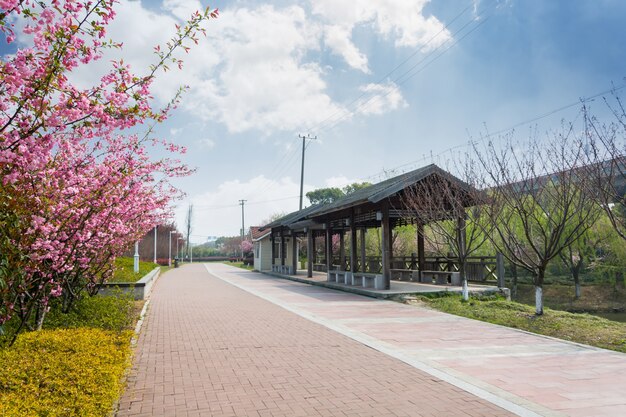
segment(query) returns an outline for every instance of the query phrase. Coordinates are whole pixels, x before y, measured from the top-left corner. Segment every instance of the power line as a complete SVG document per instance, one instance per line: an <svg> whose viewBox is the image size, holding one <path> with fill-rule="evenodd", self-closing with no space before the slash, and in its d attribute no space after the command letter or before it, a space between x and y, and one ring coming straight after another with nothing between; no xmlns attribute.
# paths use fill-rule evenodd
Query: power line
<svg viewBox="0 0 626 417"><path fill-rule="evenodd" d="M376 81L377 85L383 82L395 72L419 53L440 35L450 27L452 26L457 19L468 11L474 5L470 4L459 12L453 19L438 32L434 35L425 43L415 50L401 62ZM333 113L315 125L311 126L306 129L308 131L317 131L329 120L339 113L343 112L343 110L338 110ZM365 91L347 104L348 107L358 102L362 98L368 94Z"/></svg>
<svg viewBox="0 0 626 417"><path fill-rule="evenodd" d="M398 90L397 86L381 96L373 96L363 102L359 102L368 92L364 92L350 102L348 108L354 104L359 103L357 107L352 111L346 110L339 110L325 118L320 122L305 130L312 131L317 131L325 129L331 129L341 122L342 120L352 116L356 111L364 108L376 99L384 98ZM469 4L457 14L450 22L423 44L401 62L385 74L378 82L379 84L407 63L432 42L449 28L463 15L473 6ZM266 186L262 188L261 193L274 186L273 179L279 179L295 162L296 150L284 153L272 171L268 176ZM416 64L395 79L399 80L406 76L408 77L401 83L405 82L410 78L414 76L452 47L456 45L458 41L446 49L432 60L425 64L423 68L411 75L406 75L411 71L417 66L425 61L439 50L447 41L432 50ZM473 18L453 34L453 37L461 32L470 24L481 18L480 15ZM484 9L483 14L497 3L494 1L489 6ZM282 160L289 154L285 164L281 165ZM459 41L475 30L476 27L462 37ZM339 114L339 119L334 117ZM482 21L478 26L482 25Z"/></svg>
<svg viewBox="0 0 626 417"><path fill-rule="evenodd" d="M217 205L213 206L209 205L201 206L203 205L194 205L194 209L202 211L207 211L224 209L237 207L241 204L237 203L238 204L222 205ZM246 200L248 205L256 205L269 203L273 202L289 200L298 198L299 196L294 196L284 197L280 198L267 200L255 201L250 201Z"/></svg>
<svg viewBox="0 0 626 417"><path fill-rule="evenodd" d="M510 132L519 127L533 123L575 106L584 104L609 93L619 91L626 88L626 84L605 90L594 94L585 98L581 98L577 101L540 114L525 121L516 123L513 125L503 129L483 135L478 139L481 141L496 136L500 136L506 133ZM471 146L476 142L474 141L468 141L468 142L450 147L434 155L424 156L416 160L406 163L397 166L389 169L380 171L367 177L360 178L363 180L371 179L382 176L388 172L397 170L408 166L412 166L420 162L423 162L429 159L438 158L454 150Z"/></svg>

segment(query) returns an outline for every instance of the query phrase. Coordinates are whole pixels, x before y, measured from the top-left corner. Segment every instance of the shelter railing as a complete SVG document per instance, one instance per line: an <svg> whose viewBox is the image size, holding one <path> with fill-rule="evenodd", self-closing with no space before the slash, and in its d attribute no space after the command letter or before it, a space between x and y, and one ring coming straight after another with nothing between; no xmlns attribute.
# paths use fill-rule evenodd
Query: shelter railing
<svg viewBox="0 0 626 417"><path fill-rule="evenodd" d="M467 258L466 267L466 276L469 282L498 282L497 269L497 256L474 256ZM459 272L459 262L457 257L440 257L426 256L424 270L433 271L444 271ZM357 257L356 268L357 271L372 273L382 273L382 257L378 256L367 256L365 262L365 271L363 271L361 259ZM391 257L391 269L419 270L417 256ZM332 260L333 267L348 271L352 270L349 257L346 257L342 266L339 256L334 256ZM316 266L315 270L319 271L326 272L326 260L322 258L316 260Z"/></svg>

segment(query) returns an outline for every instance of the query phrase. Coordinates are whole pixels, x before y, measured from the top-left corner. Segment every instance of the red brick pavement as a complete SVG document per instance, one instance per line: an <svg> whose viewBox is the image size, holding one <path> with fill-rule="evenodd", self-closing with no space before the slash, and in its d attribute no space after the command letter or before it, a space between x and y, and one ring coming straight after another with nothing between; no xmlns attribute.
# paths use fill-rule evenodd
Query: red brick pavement
<svg viewBox="0 0 626 417"><path fill-rule="evenodd" d="M137 346L127 389L120 402L117 416L379 416L507 416L511 414L458 388L320 325L305 319L209 275L202 265L194 264L164 273L153 291L150 307Z"/></svg>

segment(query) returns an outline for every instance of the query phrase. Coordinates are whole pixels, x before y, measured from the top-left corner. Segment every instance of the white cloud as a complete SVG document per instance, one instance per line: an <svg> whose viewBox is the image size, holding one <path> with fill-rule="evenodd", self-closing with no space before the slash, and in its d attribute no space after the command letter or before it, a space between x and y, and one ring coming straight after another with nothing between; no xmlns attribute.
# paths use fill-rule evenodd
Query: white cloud
<svg viewBox="0 0 626 417"><path fill-rule="evenodd" d="M366 55L359 51L352 41L351 36L355 26L370 26L379 34L386 38L393 38L396 46L403 47L419 47L426 51L432 50L451 38L451 34L445 27L443 23L433 16L424 17L423 8L430 0L354 0L350 2L337 2L333 0L313 0L311 4L313 13L318 16L324 21L325 43L336 54L342 57L350 67L369 73Z"/></svg>
<svg viewBox="0 0 626 417"><path fill-rule="evenodd" d="M358 113L366 115L378 115L408 106L402 95L400 90L396 84L390 81L383 84L366 84L359 89L367 95L360 100L356 108Z"/></svg>
<svg viewBox="0 0 626 417"><path fill-rule="evenodd" d="M241 206L237 205L241 198L248 200L245 205L245 223L246 227L259 225L271 216L277 213L287 213L298 209L299 182L294 182L289 176L277 181L260 175L247 181L243 181L236 179L226 181L219 185L216 190L195 196L177 208L176 217L179 225L183 225L188 203L192 203L194 207L194 213L193 230L207 235L226 236L238 235L241 227ZM313 187L305 185L304 192L310 191ZM202 238L195 238L194 241L201 242Z"/></svg>
<svg viewBox="0 0 626 417"><path fill-rule="evenodd" d="M203 10L202 4L197 0L163 0L162 8L170 12L180 20L185 20L189 19L194 12Z"/></svg>
<svg viewBox="0 0 626 417"><path fill-rule="evenodd" d="M343 57L347 64L353 68L361 71L365 73L370 73L367 56L358 50L351 40L351 28L338 25L327 25L325 29L324 39L325 45L329 47L334 53Z"/></svg>
<svg viewBox="0 0 626 417"><path fill-rule="evenodd" d="M335 177L330 177L325 180L325 187L332 188L330 187L342 188L346 186L347 185L352 184L356 182L361 182L361 180L359 179L351 179L344 176L333 176Z"/></svg>
<svg viewBox="0 0 626 417"><path fill-rule="evenodd" d="M214 148L216 144L215 141L212 140L208 138L202 138L204 139L200 139L196 140L196 142L201 148L205 149L209 149L209 150Z"/></svg>
<svg viewBox="0 0 626 417"><path fill-rule="evenodd" d="M386 0L383 5L373 5L364 0L353 3L321 0L311 7L313 15L298 5L284 7L265 5L245 8L234 5L221 9L219 18L207 22L207 38L200 36L200 44L193 47L188 54L178 51L185 64L182 72L175 69L158 75L151 91L162 106L171 100L180 85L189 85L189 90L183 97L180 109L204 121L222 122L231 134L255 130L268 134L278 131L304 131L323 122L333 115L347 113L346 108L332 98L326 79L327 66L320 65L312 55L325 47L340 55L351 68L369 73L368 58L352 41L352 31L357 25L371 24L381 36L393 36L399 45L419 43L421 34L431 31L440 23L434 18L432 28L426 24L430 21L421 14L424 1L411 3L398 0ZM201 5L198 0L164 0L159 9L148 9L146 0L120 0L116 7L117 16L107 30L111 39L124 42L124 51L111 50L98 62L72 74L72 80L83 86L93 85L110 67L110 60L123 58L139 76L145 74L157 58L152 52L155 45L164 45L175 33L175 23L179 24ZM403 101L399 94L384 102L365 114L375 114L398 108ZM127 35L132 27L132 36Z"/></svg>

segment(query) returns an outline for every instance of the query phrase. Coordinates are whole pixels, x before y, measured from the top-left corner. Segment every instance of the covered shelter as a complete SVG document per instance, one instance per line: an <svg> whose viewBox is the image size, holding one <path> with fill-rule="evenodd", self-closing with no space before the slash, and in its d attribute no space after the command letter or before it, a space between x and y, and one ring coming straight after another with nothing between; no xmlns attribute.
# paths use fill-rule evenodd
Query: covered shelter
<svg viewBox="0 0 626 417"><path fill-rule="evenodd" d="M413 211L409 210L403 201L404 195L411 187L431 181L435 184L445 180L457 191L465 208L474 205L475 189L436 165L431 164L358 190L328 204L314 205L287 215L260 228L270 231L272 272L291 275L297 273L298 240L307 239L307 276L311 278L314 270L326 272L328 281L388 291L392 278L422 281L423 272L429 268L426 260L423 230L424 225ZM416 224L417 256L399 261L394 259L392 251L392 232L395 227L407 224ZM372 228L381 228L381 252L379 257L366 257L365 232ZM323 237L323 263L316 263L315 237ZM333 237L338 240L339 256L335 257L333 251ZM449 213L443 211L440 218L449 218ZM349 247L346 255L345 240L349 240ZM288 238L291 244L286 246ZM287 249L292 253L287 256Z"/></svg>

